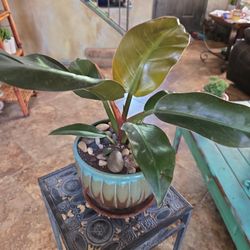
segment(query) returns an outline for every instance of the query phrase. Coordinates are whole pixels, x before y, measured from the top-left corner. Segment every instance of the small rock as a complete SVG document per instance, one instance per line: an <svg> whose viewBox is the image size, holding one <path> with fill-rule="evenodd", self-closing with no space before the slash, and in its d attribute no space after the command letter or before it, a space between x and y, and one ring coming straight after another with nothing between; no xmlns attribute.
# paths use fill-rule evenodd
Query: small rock
<svg viewBox="0 0 250 250"><path fill-rule="evenodd" d="M128 156L130 152L129 153L129 149L125 148L122 150L122 156Z"/></svg>
<svg viewBox="0 0 250 250"><path fill-rule="evenodd" d="M107 161L101 160L99 160L98 165L101 167L103 167L107 165Z"/></svg>
<svg viewBox="0 0 250 250"><path fill-rule="evenodd" d="M117 150L114 150L110 155L108 159L108 167L111 172L116 173L120 172L123 168L123 164L124 164L123 158L121 152Z"/></svg>
<svg viewBox="0 0 250 250"><path fill-rule="evenodd" d="M78 146L85 154L87 151L87 146L85 142L84 141L80 141L78 144Z"/></svg>
<svg viewBox="0 0 250 250"><path fill-rule="evenodd" d="M88 145L88 146L92 148L94 152L98 150L99 149L98 145L94 142Z"/></svg>
<svg viewBox="0 0 250 250"><path fill-rule="evenodd" d="M100 143L100 138L95 138L95 142L98 146Z"/></svg>
<svg viewBox="0 0 250 250"><path fill-rule="evenodd" d="M89 147L88 146L87 151L89 155L93 155L93 148Z"/></svg>
<svg viewBox="0 0 250 250"><path fill-rule="evenodd" d="M94 142L94 139L90 138L83 138L83 141L88 145Z"/></svg>
<svg viewBox="0 0 250 250"><path fill-rule="evenodd" d="M96 157L97 159L102 160L106 160L106 157L102 154L98 154Z"/></svg>
<svg viewBox="0 0 250 250"><path fill-rule="evenodd" d="M127 169L129 174L137 173L136 172L136 168L134 167L128 167Z"/></svg>
<svg viewBox="0 0 250 250"><path fill-rule="evenodd" d="M95 127L98 129L102 131L105 131L109 129L111 127L107 124L103 123L99 124Z"/></svg>
<svg viewBox="0 0 250 250"><path fill-rule="evenodd" d="M105 137L105 138L102 139L102 144L107 145L111 144L110 143L110 140L109 139Z"/></svg>
<svg viewBox="0 0 250 250"><path fill-rule="evenodd" d="M103 149L105 147L101 144L98 145L99 149Z"/></svg>

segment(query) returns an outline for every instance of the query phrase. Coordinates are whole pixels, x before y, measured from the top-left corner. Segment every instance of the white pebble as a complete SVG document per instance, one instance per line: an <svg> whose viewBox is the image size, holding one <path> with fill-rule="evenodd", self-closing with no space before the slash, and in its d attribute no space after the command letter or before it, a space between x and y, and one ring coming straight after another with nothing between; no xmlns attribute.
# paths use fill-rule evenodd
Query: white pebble
<svg viewBox="0 0 250 250"><path fill-rule="evenodd" d="M102 167L107 165L107 161L101 160L99 160L98 164L101 168Z"/></svg>
<svg viewBox="0 0 250 250"><path fill-rule="evenodd" d="M136 172L136 169L133 167L129 167L128 169L128 173L131 174Z"/></svg>
<svg viewBox="0 0 250 250"><path fill-rule="evenodd" d="M94 139L88 138L83 138L83 141L88 145L94 142Z"/></svg>
<svg viewBox="0 0 250 250"><path fill-rule="evenodd" d="M130 151L129 153L129 149L125 148L122 150L122 155L125 156L129 155Z"/></svg>
<svg viewBox="0 0 250 250"><path fill-rule="evenodd" d="M80 141L78 144L78 146L85 154L87 151L87 146L85 142L84 141Z"/></svg>
<svg viewBox="0 0 250 250"><path fill-rule="evenodd" d="M89 155L93 155L93 148L89 147L88 146L87 151Z"/></svg>
<svg viewBox="0 0 250 250"><path fill-rule="evenodd" d="M99 124L95 127L98 129L102 131L105 131L109 129L111 127L107 124L103 123Z"/></svg>
<svg viewBox="0 0 250 250"><path fill-rule="evenodd" d="M100 138L95 138L95 142L98 146L100 143Z"/></svg>
<svg viewBox="0 0 250 250"><path fill-rule="evenodd" d="M97 159L102 160L106 160L106 157L102 154L98 154L96 157Z"/></svg>
<svg viewBox="0 0 250 250"><path fill-rule="evenodd" d="M111 172L116 173L120 172L123 168L123 164L124 164L123 158L121 152L117 150L115 150L109 155L108 162L108 167Z"/></svg>
<svg viewBox="0 0 250 250"><path fill-rule="evenodd" d="M105 147L101 144L98 144L99 149L103 149Z"/></svg>

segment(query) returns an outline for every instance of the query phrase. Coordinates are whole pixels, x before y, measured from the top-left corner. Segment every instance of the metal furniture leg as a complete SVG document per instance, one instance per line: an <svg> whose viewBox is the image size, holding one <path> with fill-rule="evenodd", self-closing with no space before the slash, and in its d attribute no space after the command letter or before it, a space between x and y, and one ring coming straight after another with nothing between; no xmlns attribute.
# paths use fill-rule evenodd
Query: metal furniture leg
<svg viewBox="0 0 250 250"><path fill-rule="evenodd" d="M59 250L63 250L62 242L61 241L60 237L60 233L54 217L51 210L48 205L46 200L44 198L45 205L48 212L49 218L52 228L54 235L57 245L57 249Z"/></svg>
<svg viewBox="0 0 250 250"><path fill-rule="evenodd" d="M174 250L179 250L181 246L186 230L190 219L191 217L192 211L190 211L186 213L183 217L182 222L183 222L185 226L178 232L175 243L173 249Z"/></svg>

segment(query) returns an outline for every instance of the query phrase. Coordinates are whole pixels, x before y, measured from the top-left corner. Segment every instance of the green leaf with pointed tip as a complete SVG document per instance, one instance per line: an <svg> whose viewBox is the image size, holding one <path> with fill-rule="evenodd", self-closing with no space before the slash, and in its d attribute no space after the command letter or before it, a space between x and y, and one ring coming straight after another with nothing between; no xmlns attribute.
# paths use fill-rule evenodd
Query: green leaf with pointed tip
<svg viewBox="0 0 250 250"><path fill-rule="evenodd" d="M89 60L87 59L80 59L78 58L69 65L69 71L76 74L81 75L89 76L89 77L101 79L101 76L95 64Z"/></svg>
<svg viewBox="0 0 250 250"><path fill-rule="evenodd" d="M26 89L29 89L45 91L63 91L85 89L103 100L115 100L123 97L124 93L123 87L118 83L114 81L94 78L87 76L78 75L70 72L61 64L55 60L47 56L37 54L20 57L9 55L1 50L0 53L0 80L14 86Z"/></svg>
<svg viewBox="0 0 250 250"><path fill-rule="evenodd" d="M160 204L163 200L170 184L172 180L175 163L175 151L172 147L165 133L159 128L153 125L145 124L140 125L126 122L122 128L125 132L129 140L134 157L136 161L140 167L146 179L150 185L155 195L158 204Z"/></svg>
<svg viewBox="0 0 250 250"><path fill-rule="evenodd" d="M144 106L144 111L148 111L153 110L156 104L159 100L159 99L168 94L168 92L164 90L160 91L155 94L149 98Z"/></svg>
<svg viewBox="0 0 250 250"><path fill-rule="evenodd" d="M175 94L169 94L159 100L155 106L154 113L160 120L191 130L218 143L231 147L250 147L250 107L228 102L209 94L201 93L177 93Z"/></svg>
<svg viewBox="0 0 250 250"><path fill-rule="evenodd" d="M77 124L73 124L62 127L55 130L50 133L50 135L72 135L79 136L87 138L103 138L107 136L105 133L99 130L94 126L86 124L82 124L78 123Z"/></svg>
<svg viewBox="0 0 250 250"><path fill-rule="evenodd" d="M77 59L71 63L69 67L69 71L76 74L89 76L89 77L101 79L100 73L99 72L95 64L90 61L86 59ZM87 90L83 89L79 90L74 91L75 94L83 98L98 100L100 100L100 98L96 95Z"/></svg>
<svg viewBox="0 0 250 250"><path fill-rule="evenodd" d="M83 98L96 100L100 100L100 98L96 95L92 93L87 90L83 89L79 90L72 91L75 93L75 94Z"/></svg>
<svg viewBox="0 0 250 250"><path fill-rule="evenodd" d="M162 17L137 25L128 31L123 38L115 54L113 61L113 79L122 84L127 92L137 96L144 96L152 92L159 87L168 73L180 58L184 50L187 46L189 42L189 35L185 32L184 27L180 24L178 19L174 17Z"/></svg>

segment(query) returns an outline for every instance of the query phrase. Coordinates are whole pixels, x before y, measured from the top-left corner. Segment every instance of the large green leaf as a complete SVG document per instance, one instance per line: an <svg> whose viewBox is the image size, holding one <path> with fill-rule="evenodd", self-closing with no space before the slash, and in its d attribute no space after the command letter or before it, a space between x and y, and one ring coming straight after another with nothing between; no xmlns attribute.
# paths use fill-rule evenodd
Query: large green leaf
<svg viewBox="0 0 250 250"><path fill-rule="evenodd" d="M55 130L50 133L50 135L72 135L79 136L87 138L103 138L107 136L105 133L97 129L96 128L95 126L84 124L76 123L78 124L73 124L62 127Z"/></svg>
<svg viewBox="0 0 250 250"><path fill-rule="evenodd" d="M94 63L87 59L80 59L78 58L69 65L69 71L76 74L81 75L89 76L89 77L101 79L102 78L99 71Z"/></svg>
<svg viewBox="0 0 250 250"><path fill-rule="evenodd" d="M0 53L0 80L14 86L26 89L40 90L45 91L61 91L85 89L104 100L115 100L123 97L124 93L123 87L117 82L110 80L104 80L76 74L70 72L61 64L52 58L42 55L35 54L22 57L11 56L1 50ZM110 89L115 89L115 91L110 91Z"/></svg>
<svg viewBox="0 0 250 250"><path fill-rule="evenodd" d="M170 143L167 137L163 131L159 128L153 125L145 124L139 125L127 122L122 127L126 134L129 140L132 150L134 156L136 161L139 165L146 179L151 186L156 198L158 204L160 204L164 198L170 184L173 176L173 172L175 165L175 152Z"/></svg>
<svg viewBox="0 0 250 250"><path fill-rule="evenodd" d="M148 111L153 110L156 104L159 100L160 99L164 96L168 94L168 92L164 90L163 90L161 91L160 91L155 94L148 99L144 106L144 111Z"/></svg>
<svg viewBox="0 0 250 250"><path fill-rule="evenodd" d="M95 64L90 61L86 59L77 59L71 63L69 67L69 71L76 74L85 75L90 77L95 78L101 79L101 76ZM87 90L83 89L78 90L74 91L75 94L83 98L98 100L100 100L100 98L96 95Z"/></svg>
<svg viewBox="0 0 250 250"><path fill-rule="evenodd" d="M245 106L233 103L227 102L221 99L211 95L203 93L182 93L177 94L169 94L161 98L156 105L153 113L161 120L178 126L183 127L198 133L216 142L232 147L250 147L250 108Z"/></svg>
<svg viewBox="0 0 250 250"><path fill-rule="evenodd" d="M136 26L129 30L123 38L117 50L113 60L113 79L117 81L123 85L126 91L136 96L143 96L148 94L158 88L170 70L176 63L179 59L183 51L187 46L189 42L189 35L185 32L184 27L180 24L178 19L174 17L161 17Z"/></svg>

